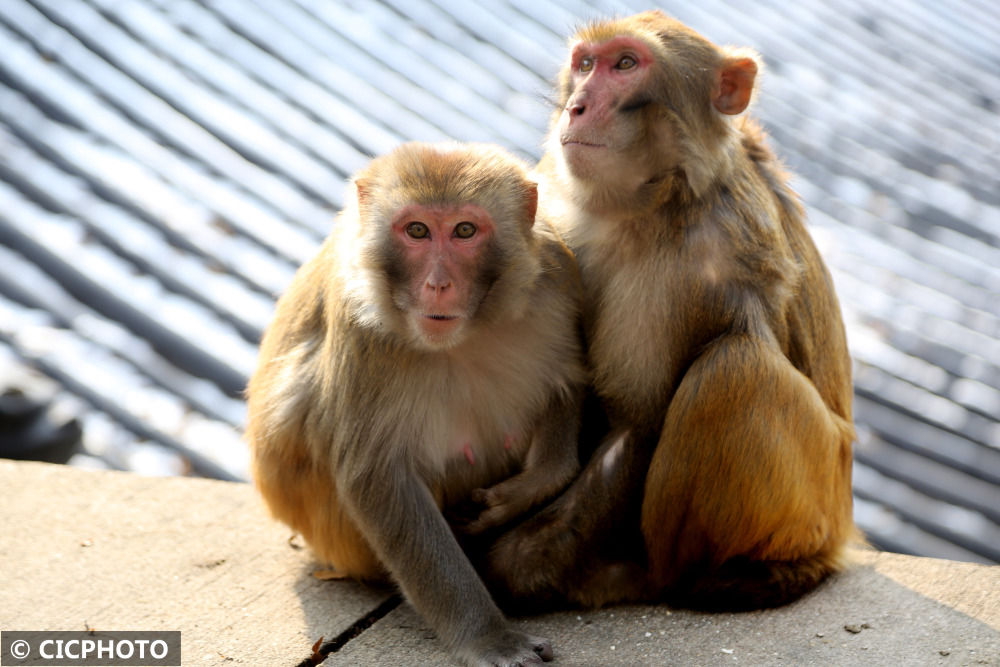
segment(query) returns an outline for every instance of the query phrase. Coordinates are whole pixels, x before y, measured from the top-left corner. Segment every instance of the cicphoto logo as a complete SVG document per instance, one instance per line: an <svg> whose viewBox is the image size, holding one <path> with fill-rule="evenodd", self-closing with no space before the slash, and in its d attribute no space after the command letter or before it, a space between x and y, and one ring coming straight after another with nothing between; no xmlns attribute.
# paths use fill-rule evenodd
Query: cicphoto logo
<svg viewBox="0 0 1000 667"><path fill-rule="evenodd" d="M136 665L151 666L181 666L181 633L177 631L149 631L94 632L78 631L2 631L0 635L0 665L72 666Z"/></svg>

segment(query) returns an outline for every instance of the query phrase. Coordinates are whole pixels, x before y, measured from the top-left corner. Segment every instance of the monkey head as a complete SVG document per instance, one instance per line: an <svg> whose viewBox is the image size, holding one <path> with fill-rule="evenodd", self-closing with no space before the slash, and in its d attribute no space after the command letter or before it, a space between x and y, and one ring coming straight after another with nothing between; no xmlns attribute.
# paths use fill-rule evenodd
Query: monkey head
<svg viewBox="0 0 1000 667"><path fill-rule="evenodd" d="M532 229L537 206L537 187L520 161L492 146L447 144L434 145L413 143L377 159L354 179L354 207L339 218L345 233L354 234L361 249L347 265L349 292L355 294L356 320L398 337L406 344L424 350L444 350L463 344L476 329L487 328L499 318L517 317L525 309L527 296L541 269Z"/></svg>
<svg viewBox="0 0 1000 667"><path fill-rule="evenodd" d="M561 168L580 183L630 196L645 184L660 185L671 173L683 173L695 194L700 195L725 164L727 143L738 136L727 117L741 113L750 103L758 62L750 51L722 50L699 36L696 32L656 10L629 18L592 24L581 29L570 43L569 61L560 74L559 106L553 118L547 149L561 160Z"/></svg>

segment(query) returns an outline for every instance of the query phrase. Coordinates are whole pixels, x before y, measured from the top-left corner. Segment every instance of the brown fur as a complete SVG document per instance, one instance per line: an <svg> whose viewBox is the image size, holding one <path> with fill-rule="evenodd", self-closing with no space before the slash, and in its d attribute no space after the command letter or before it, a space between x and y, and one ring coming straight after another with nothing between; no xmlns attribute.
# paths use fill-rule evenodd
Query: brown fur
<svg viewBox="0 0 1000 667"><path fill-rule="evenodd" d="M430 146L413 143L378 159L355 177L354 196L315 258L302 267L277 307L275 318L262 341L259 367L249 384L249 440L254 478L273 515L301 533L318 557L346 577L393 580L461 660L473 665L537 660L552 654L547 642L518 633L506 624L445 523L440 508L474 499L482 511L468 528L475 531L502 524L559 491L575 474L579 400L585 379L579 330L580 279L570 253L541 219L535 222L535 187L519 162L493 147ZM424 345L406 323L406 289L398 275L413 267L401 267L388 221L410 203L435 207L475 203L490 213L495 229L475 275L455 278L487 281L482 299L470 305L463 335L439 347ZM464 452L466 440L474 453L474 464Z"/></svg>
<svg viewBox="0 0 1000 667"><path fill-rule="evenodd" d="M554 115L546 154L538 168L541 201L576 254L584 281L585 327L596 392L608 413L611 432L576 482L549 507L502 538L494 548L491 575L498 590L515 600L569 600L592 605L631 599L669 599L689 606L743 608L779 605L804 593L844 564L844 545L855 536L851 499L852 386L844 329L831 280L806 230L803 211L754 121L730 115L747 104L758 65L748 51L723 50L658 11L587 26L574 39L585 50L623 35L639 40L635 51L653 53L653 66L625 77L563 71L560 80L561 109ZM612 110L605 125L593 105L601 86L620 86L625 97L651 100L636 111ZM563 143L580 136L594 143L606 136L604 149L565 151ZM532 578L509 576L527 570Z"/></svg>

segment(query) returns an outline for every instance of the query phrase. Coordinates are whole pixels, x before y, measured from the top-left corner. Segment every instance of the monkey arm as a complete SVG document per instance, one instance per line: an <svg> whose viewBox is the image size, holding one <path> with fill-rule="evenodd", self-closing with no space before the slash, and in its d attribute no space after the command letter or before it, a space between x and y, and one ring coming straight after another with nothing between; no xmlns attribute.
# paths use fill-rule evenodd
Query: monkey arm
<svg viewBox="0 0 1000 667"><path fill-rule="evenodd" d="M565 487L579 470L579 459L576 453L579 430L579 413L584 390L582 386L572 388L565 392L555 392L533 428L531 443L521 472L491 487L472 491L471 500L486 506L476 519L462 527L463 532L474 535L508 522L549 499Z"/></svg>
<svg viewBox="0 0 1000 667"><path fill-rule="evenodd" d="M342 492L345 506L411 604L433 628L445 644L466 664L508 664L502 660L513 659L524 665L551 658L551 647L547 641L521 633L511 628L455 539L426 485L406 463L398 462L370 466L363 475L338 475L338 485Z"/></svg>

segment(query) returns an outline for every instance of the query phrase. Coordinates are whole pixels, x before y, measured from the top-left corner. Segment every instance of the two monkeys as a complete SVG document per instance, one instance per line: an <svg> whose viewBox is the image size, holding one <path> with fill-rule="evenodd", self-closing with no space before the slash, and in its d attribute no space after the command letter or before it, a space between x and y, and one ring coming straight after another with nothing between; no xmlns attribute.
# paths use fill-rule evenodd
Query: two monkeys
<svg viewBox="0 0 1000 667"><path fill-rule="evenodd" d="M578 32L559 78L558 100L542 160L533 172L499 149L487 146L410 144L376 160L354 177L347 205L315 259L303 266L279 304L248 391L254 477L273 514L302 534L318 556L346 576L391 579L461 662L470 665L528 665L552 658L550 643L512 628L494 602L602 604L656 599L701 608L748 608L778 605L795 598L844 565L844 547L854 535L851 505L851 380L843 325L831 280L805 228L803 211L756 123L740 115L750 103L758 65L753 53L721 49L659 11L589 25ZM442 510L471 502L478 512L455 530L499 533L478 572L460 546ZM602 433L581 471L578 454L583 396L589 390L600 406Z"/></svg>

